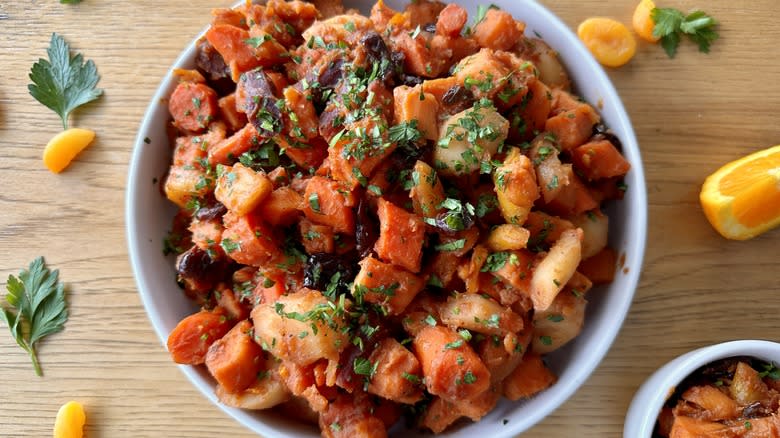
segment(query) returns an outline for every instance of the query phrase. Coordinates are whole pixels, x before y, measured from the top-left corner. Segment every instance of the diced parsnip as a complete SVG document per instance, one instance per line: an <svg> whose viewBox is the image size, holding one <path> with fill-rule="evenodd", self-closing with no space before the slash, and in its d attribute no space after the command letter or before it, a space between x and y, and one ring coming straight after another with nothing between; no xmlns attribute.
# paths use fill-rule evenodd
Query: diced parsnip
<svg viewBox="0 0 780 438"><path fill-rule="evenodd" d="M273 189L273 185L263 172L257 172L250 168L245 167L242 163L238 163L231 167L220 167L222 173L218 178L215 190L215 197L231 211L239 215L247 214L253 210L270 194Z"/></svg>
<svg viewBox="0 0 780 438"><path fill-rule="evenodd" d="M536 176L529 158L522 154L518 148L513 148L508 154L502 165L495 169L493 178L500 211L507 223L521 225L525 222L531 209L539 195L539 189L537 183Z"/></svg>
<svg viewBox="0 0 780 438"><path fill-rule="evenodd" d="M608 235L609 221L607 216L598 210L596 210L575 216L570 219L574 226L583 230L582 253L583 260L595 255L605 248L608 242Z"/></svg>
<svg viewBox="0 0 780 438"><path fill-rule="evenodd" d="M553 246L548 253L539 263L535 270L531 279L531 297L536 311L543 311L547 309L575 272L581 260L581 250L582 230L576 229L563 232L560 238Z"/></svg>
<svg viewBox="0 0 780 438"><path fill-rule="evenodd" d="M434 326L427 325L413 338L414 351L422 366L425 384L430 393L441 397L446 400L453 401L473 398L487 390L490 385L490 373L479 357L465 340L457 333L451 329L440 325Z"/></svg>
<svg viewBox="0 0 780 438"><path fill-rule="evenodd" d="M354 281L353 295L357 299L362 299L368 302L385 306L388 312L395 315L401 314L415 297L425 286L424 280L418 276L407 271L402 268L387 264L369 256L360 262L361 269Z"/></svg>
<svg viewBox="0 0 780 438"><path fill-rule="evenodd" d="M442 174L452 176L469 174L480 169L480 163L485 160L489 160L506 138L508 133L509 122L493 108L476 106L449 117L442 125L437 145L434 151L434 160Z"/></svg>
<svg viewBox="0 0 780 438"><path fill-rule="evenodd" d="M280 404L287 402L290 398L290 393L286 386L279 376L279 369L281 362L271 357L264 361L263 368L267 369L258 376L252 385L242 391L233 393L229 392L221 385L217 385L216 390L216 395L220 402L228 406L244 409L257 410L268 409Z"/></svg>
<svg viewBox="0 0 780 438"><path fill-rule="evenodd" d="M442 306L440 315L443 323L454 329L465 328L480 333L492 335L503 335L520 331L523 327L523 320L509 308L502 306L494 300L477 294L458 294L449 298L446 303Z"/></svg>
<svg viewBox="0 0 780 438"><path fill-rule="evenodd" d="M439 105L434 95L423 91L423 84L412 87L402 85L393 89L394 105L394 122L396 125L402 123L416 123L416 127L420 132L421 138L429 140L437 140L438 136L438 117Z"/></svg>
<svg viewBox="0 0 780 438"><path fill-rule="evenodd" d="M255 307L252 312L255 331L255 340L265 349L278 358L302 365L307 365L322 359L338 360L340 352L347 346L349 338L342 330L344 326L343 318L320 292L302 288L299 292L281 297L274 303L264 303Z"/></svg>
<svg viewBox="0 0 780 438"><path fill-rule="evenodd" d="M687 389L682 395L682 399L699 407L705 411L703 419L718 421L734 419L739 415L739 407L736 402L725 393L716 387L709 385L695 386Z"/></svg>
<svg viewBox="0 0 780 438"><path fill-rule="evenodd" d="M493 251L497 251L518 250L526 247L530 234L529 230L519 225L511 224L503 224L493 228L490 232L485 243L488 248Z"/></svg>
<svg viewBox="0 0 780 438"><path fill-rule="evenodd" d="M180 166L172 166L166 179L164 189L167 198L181 208L186 208L189 202L194 199L204 196L212 190L213 186L213 180L207 178L205 172L201 170Z"/></svg>
<svg viewBox="0 0 780 438"><path fill-rule="evenodd" d="M377 368L368 386L368 392L398 403L413 404L419 401L423 395L420 385L422 378L422 370L416 356L393 338L385 338L369 357L370 362L377 364Z"/></svg>
<svg viewBox="0 0 780 438"><path fill-rule="evenodd" d="M488 256L488 252L486 248L478 244L474 249L468 262L463 262L458 268L458 276L462 279L465 284L466 293L477 294L479 287L479 277L481 269Z"/></svg>
<svg viewBox="0 0 780 438"><path fill-rule="evenodd" d="M527 353L521 362L503 382L503 392L505 397L510 400L514 401L532 396L551 386L557 379L550 369L546 366L539 355L532 353Z"/></svg>
<svg viewBox="0 0 780 438"><path fill-rule="evenodd" d="M436 216L442 211L441 204L445 199L444 188L435 171L431 166L424 162L418 160L415 164L413 169L412 178L414 185L410 191L410 195L415 213L423 217L432 218Z"/></svg>
<svg viewBox="0 0 780 438"><path fill-rule="evenodd" d="M523 48L520 54L524 59L530 59L535 65L539 73L539 79L549 87L569 90L571 83L568 74L559 59L556 51L554 50L541 39L535 38L530 38L523 41L519 46Z"/></svg>
<svg viewBox="0 0 780 438"><path fill-rule="evenodd" d="M583 327L587 302L585 298L571 293L561 292L546 310L534 312L533 350L536 354L546 354L558 349L579 335Z"/></svg>
<svg viewBox="0 0 780 438"><path fill-rule="evenodd" d="M729 387L731 395L738 404L744 406L763 400L767 398L768 390L767 386L762 380L758 372L745 362L739 362L735 371L731 386Z"/></svg>
<svg viewBox="0 0 780 438"><path fill-rule="evenodd" d="M540 189L545 203L549 203L558 196L562 189L570 184L568 174L565 169L559 158L559 152L554 141L550 135L543 133L536 137L531 144L530 157L534 164L538 183Z"/></svg>

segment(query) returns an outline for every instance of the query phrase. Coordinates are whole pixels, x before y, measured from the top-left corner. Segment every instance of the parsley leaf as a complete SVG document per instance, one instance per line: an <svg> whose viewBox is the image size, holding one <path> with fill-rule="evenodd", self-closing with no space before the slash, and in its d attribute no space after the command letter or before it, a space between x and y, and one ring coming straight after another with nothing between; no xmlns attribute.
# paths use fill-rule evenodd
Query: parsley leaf
<svg viewBox="0 0 780 438"><path fill-rule="evenodd" d="M390 127L388 132L389 140L395 143L405 143L403 144L413 143L421 138L422 134L417 128L418 120L414 119L407 122L403 122L397 125Z"/></svg>
<svg viewBox="0 0 780 438"><path fill-rule="evenodd" d="M45 265L43 257L37 257L29 266L29 270L22 270L17 277L10 275L6 286L8 293L5 298L6 304L0 303L0 317L8 326L18 345L29 354L37 375L42 377L42 372L35 348L38 341L51 334L61 331L68 318L68 313L63 284L58 282L58 270L50 271Z"/></svg>
<svg viewBox="0 0 780 438"><path fill-rule="evenodd" d="M686 15L674 8L656 8L651 11L651 17L655 24L653 35L661 38L661 45L671 59L676 55L682 36L686 35L699 46L699 50L704 53L709 53L711 44L720 37L714 29L717 23L713 18L702 11L698 10Z"/></svg>
<svg viewBox="0 0 780 438"><path fill-rule="evenodd" d="M51 39L50 46L47 50L49 60L40 59L32 66L29 77L33 83L28 85L29 93L40 103L57 113L61 118L64 130L68 128L68 116L72 111L81 106L96 99L102 94L103 90L94 88L100 79L94 63L90 60L84 62L82 55L78 54L71 56L69 44L59 35L53 33Z"/></svg>

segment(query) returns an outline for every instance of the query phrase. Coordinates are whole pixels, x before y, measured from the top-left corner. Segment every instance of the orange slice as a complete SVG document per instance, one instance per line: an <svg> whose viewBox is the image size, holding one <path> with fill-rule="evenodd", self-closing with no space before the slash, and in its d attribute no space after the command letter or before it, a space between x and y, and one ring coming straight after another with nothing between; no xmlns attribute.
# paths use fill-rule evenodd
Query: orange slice
<svg viewBox="0 0 780 438"><path fill-rule="evenodd" d="M46 146L43 153L43 161L45 166L52 172L59 173L67 167L76 156L94 140L95 136L95 132L87 129L71 128L60 133L51 139Z"/></svg>
<svg viewBox="0 0 780 438"><path fill-rule="evenodd" d="M720 234L729 239L740 240L747 240L780 225L780 145L778 145L752 154L727 164L711 175L704 182L700 196L700 201L707 219Z"/></svg>
<svg viewBox="0 0 780 438"><path fill-rule="evenodd" d="M637 43L633 36L624 24L611 18L595 17L584 21L578 26L577 34L588 49L601 64L610 67L619 67L627 63L635 55Z"/></svg>

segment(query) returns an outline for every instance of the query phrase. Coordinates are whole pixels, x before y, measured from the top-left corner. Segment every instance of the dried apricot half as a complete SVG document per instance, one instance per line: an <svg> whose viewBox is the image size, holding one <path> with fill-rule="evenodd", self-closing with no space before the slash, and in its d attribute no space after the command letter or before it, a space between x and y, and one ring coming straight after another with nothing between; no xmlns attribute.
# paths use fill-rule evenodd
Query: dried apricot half
<svg viewBox="0 0 780 438"><path fill-rule="evenodd" d="M599 62L607 67L619 67L629 62L636 52L636 41L627 27L622 23L610 18L600 17L593 17L582 22L578 28L578 35L585 45Z"/></svg>

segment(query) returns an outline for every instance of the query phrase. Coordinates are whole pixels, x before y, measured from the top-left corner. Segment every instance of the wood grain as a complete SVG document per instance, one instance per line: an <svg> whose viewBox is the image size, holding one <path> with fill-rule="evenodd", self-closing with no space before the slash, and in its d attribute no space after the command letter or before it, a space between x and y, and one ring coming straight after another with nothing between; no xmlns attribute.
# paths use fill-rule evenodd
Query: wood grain
<svg viewBox="0 0 780 438"><path fill-rule="evenodd" d="M0 275L14 274L36 256L43 254L68 284L71 317L66 330L39 345L45 377L37 379L27 358L0 326L0 437L49 437L57 408L71 398L86 403L88 437L249 437L253 435L209 403L184 379L155 337L138 297L128 261L123 214L127 169L136 130L158 83L182 48L207 24L210 8L229 5L233 0L191 0L186 2L85 0L79 5L62 5L54 0L19 0L0 3L0 170ZM778 339L777 269L780 229L743 244L723 240L706 224L697 200L702 179L728 160L780 142L780 63L777 58L780 30L771 19L780 12L777 0L698 1L680 0L663 4L684 9L703 6L721 21L721 37L710 55L698 54L690 43L684 45L677 59L669 60L659 47L642 44L631 65L609 72L631 115L642 149L649 191L649 238L643 277L624 328L602 365L569 402L523 436L534 438L621 436L624 413L636 388L656 367L692 348L731 339L752 338ZM61 129L57 116L31 99L26 88L30 66L44 54L51 33L57 31L99 66L105 97L76 113L73 124L97 130L98 140L61 176L44 170L40 157L44 144ZM543 0L572 27L588 16L608 15L629 23L635 0Z"/></svg>

